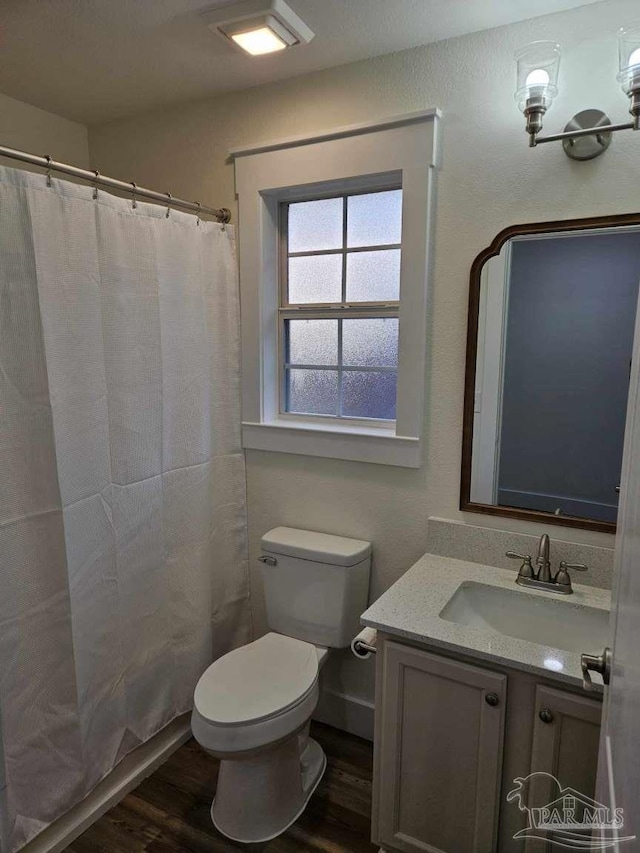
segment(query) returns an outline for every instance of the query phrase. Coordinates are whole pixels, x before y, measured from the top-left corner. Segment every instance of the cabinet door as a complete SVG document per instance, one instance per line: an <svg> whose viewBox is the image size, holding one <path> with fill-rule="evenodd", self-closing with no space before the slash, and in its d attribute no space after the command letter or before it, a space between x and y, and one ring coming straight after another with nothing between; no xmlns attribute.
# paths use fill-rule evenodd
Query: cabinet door
<svg viewBox="0 0 640 853"><path fill-rule="evenodd" d="M378 752L376 786L378 843L400 851L430 853L489 853L495 849L500 786L506 693L506 676L386 640L383 651L380 721L376 746Z"/></svg>
<svg viewBox="0 0 640 853"><path fill-rule="evenodd" d="M562 788L571 788L589 798L594 798L596 781L601 713L601 703L597 700L538 685L536 692L534 730L530 773L541 772L554 776ZM558 790L550 779L542 782L534 781L531 787L531 794L536 805L545 805L558 799ZM546 853L558 849L551 838L547 841L529 839L526 846L527 853Z"/></svg>

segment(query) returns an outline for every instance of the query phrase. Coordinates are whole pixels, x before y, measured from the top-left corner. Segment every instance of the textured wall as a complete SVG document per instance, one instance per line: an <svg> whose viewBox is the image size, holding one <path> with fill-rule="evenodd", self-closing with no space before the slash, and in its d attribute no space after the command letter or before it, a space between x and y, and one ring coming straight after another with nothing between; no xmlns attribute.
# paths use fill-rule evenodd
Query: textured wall
<svg viewBox="0 0 640 853"><path fill-rule="evenodd" d="M248 452L250 540L254 567L261 534L279 523L371 539L375 552L372 597L380 594L427 549L427 517L433 515L526 532L542 531L542 526L460 514L458 508L468 277L472 260L499 230L512 223L636 211L639 205L640 139L632 133L620 134L604 157L584 164L568 160L558 144L528 150L523 121L514 104L514 50L533 39L556 38L564 47L561 93L547 117L549 130L559 130L573 113L591 106L607 110L614 121L626 120L627 100L616 84L616 28L637 16L637 0L608 0L585 8L366 61L157 113L90 128L91 163L103 172L216 205L234 206L233 169L225 154L230 147L276 139L435 106L442 108L442 153L437 206L432 311L428 325L429 353L425 415L425 461L420 471L263 452ZM551 528L551 535L585 543L612 545L612 536ZM346 690L358 690L357 680L370 671L356 662L334 676ZM256 625L261 626L260 580L255 572Z"/></svg>
<svg viewBox="0 0 640 853"><path fill-rule="evenodd" d="M0 94L0 144L9 147L40 155L49 154L55 159L85 168L89 166L88 129L81 124ZM15 167L15 161L5 160L0 161Z"/></svg>

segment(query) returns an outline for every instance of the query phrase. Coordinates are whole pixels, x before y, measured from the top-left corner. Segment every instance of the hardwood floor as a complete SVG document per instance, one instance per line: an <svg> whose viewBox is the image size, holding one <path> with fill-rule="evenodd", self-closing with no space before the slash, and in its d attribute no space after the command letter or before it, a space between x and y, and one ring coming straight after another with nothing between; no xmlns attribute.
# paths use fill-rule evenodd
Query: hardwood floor
<svg viewBox="0 0 640 853"><path fill-rule="evenodd" d="M324 777L302 816L284 835L262 845L241 845L224 838L213 827L209 812L216 784L218 763L191 740L177 751L171 758L137 788L87 830L66 849L66 853L234 853L240 850L262 853L377 853L378 847L370 842L371 785L372 781L372 746L369 742L319 723L313 723L311 733L327 753L328 764Z"/></svg>

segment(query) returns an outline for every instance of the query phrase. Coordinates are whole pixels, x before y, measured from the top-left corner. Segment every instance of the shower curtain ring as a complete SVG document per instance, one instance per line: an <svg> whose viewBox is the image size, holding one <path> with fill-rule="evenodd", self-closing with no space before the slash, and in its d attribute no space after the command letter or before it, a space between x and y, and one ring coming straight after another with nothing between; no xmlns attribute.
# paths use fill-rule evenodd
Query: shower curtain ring
<svg viewBox="0 0 640 853"><path fill-rule="evenodd" d="M197 214L196 225L200 227L200 218L201 204L200 202L196 202L197 206Z"/></svg>
<svg viewBox="0 0 640 853"><path fill-rule="evenodd" d="M166 211L166 218L168 219L170 215L170 213L171 207L170 207L172 200L172 195L170 192L166 192L166 195L168 199Z"/></svg>
<svg viewBox="0 0 640 853"><path fill-rule="evenodd" d="M132 209L136 209L137 207L136 195L137 187L136 183L132 181L131 183L132 189Z"/></svg>
<svg viewBox="0 0 640 853"><path fill-rule="evenodd" d="M98 183L100 176L99 170L95 170L94 173L95 177L93 183L93 192L92 196L94 200L98 200Z"/></svg>
<svg viewBox="0 0 640 853"><path fill-rule="evenodd" d="M52 159L50 155L44 155L47 162L46 183L47 187L52 187L51 169L51 165Z"/></svg>

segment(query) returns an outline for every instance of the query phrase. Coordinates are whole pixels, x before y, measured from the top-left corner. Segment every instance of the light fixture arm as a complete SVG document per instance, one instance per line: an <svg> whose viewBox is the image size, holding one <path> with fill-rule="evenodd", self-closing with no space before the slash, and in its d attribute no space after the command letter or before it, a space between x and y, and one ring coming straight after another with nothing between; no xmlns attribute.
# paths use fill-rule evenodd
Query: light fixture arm
<svg viewBox="0 0 640 853"><path fill-rule="evenodd" d="M572 131L566 131L561 133L540 137L529 131L530 139L530 147L535 147L540 144L571 139L580 138L586 136L596 136L624 130L640 130L640 115L633 122L623 123L612 125L598 126Z"/></svg>

